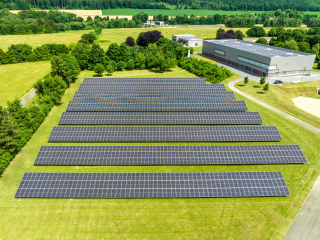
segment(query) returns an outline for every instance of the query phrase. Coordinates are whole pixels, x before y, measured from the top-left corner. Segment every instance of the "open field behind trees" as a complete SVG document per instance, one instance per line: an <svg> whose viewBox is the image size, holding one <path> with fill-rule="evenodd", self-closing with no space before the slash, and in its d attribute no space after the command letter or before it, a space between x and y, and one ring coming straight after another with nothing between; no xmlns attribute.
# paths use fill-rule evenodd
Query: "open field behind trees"
<svg viewBox="0 0 320 240"><path fill-rule="evenodd" d="M49 61L44 61L40 62L30 62L15 64L0 65L0 106L6 106L6 102L14 100L16 98L20 98L29 91L38 80L42 78L51 71L51 65Z"/></svg>
<svg viewBox="0 0 320 240"><path fill-rule="evenodd" d="M90 30L80 30L78 31L71 31L49 34L41 34L19 35L0 35L0 48L5 51L7 51L9 46L10 47L13 43L14 44L26 43L34 48L37 46L40 46L44 44L56 43L59 44L65 44L67 45L71 43L75 43L80 40L82 34L90 32Z"/></svg>
<svg viewBox="0 0 320 240"><path fill-rule="evenodd" d="M320 99L320 97L316 92L316 86L320 86L320 81L305 82L294 84L283 84L282 86L276 85L270 85L269 91L265 94L258 82L250 81L246 86L242 81L235 86L240 90L283 111L296 117L310 124L320 128L320 118L317 117L295 106L292 99L300 96L317 98Z"/></svg>
<svg viewBox="0 0 320 240"><path fill-rule="evenodd" d="M194 166L73 166L32 166L41 145L178 145L187 143L153 143L133 144L123 143L75 144L71 143L51 144L47 142L53 126L57 126L61 113L66 110L67 105L85 77L94 77L93 72L83 71L77 80L66 92L60 105L54 107L46 119L28 143L10 164L0 179L0 200L1 212L0 221L4 223L0 226L1 239L98 239L104 238L119 239L249 239L283 239L290 225L320 172L320 157L318 153L320 146L320 136L307 130L301 126L294 123L236 94L237 100L246 100L249 111L259 111L265 125L276 125L283 139L280 144L300 144L309 164L270 165ZM281 171L292 196L286 197L238 198L142 199L15 199L14 195L25 172L206 172L209 171L217 172L228 171ZM180 68L175 68L171 73L155 73L145 70L115 72L112 77L196 77ZM190 145L225 145L228 143L191 143ZM247 144L245 143L231 143L235 144ZM263 143L249 143L253 144L265 144Z"/></svg>

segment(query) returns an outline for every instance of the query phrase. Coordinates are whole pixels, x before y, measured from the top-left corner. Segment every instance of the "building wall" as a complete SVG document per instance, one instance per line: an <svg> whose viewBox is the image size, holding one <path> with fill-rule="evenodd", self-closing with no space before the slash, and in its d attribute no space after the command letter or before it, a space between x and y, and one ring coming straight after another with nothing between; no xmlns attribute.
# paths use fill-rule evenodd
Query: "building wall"
<svg viewBox="0 0 320 240"><path fill-rule="evenodd" d="M211 42L205 41L204 40L203 45L202 55L213 58L218 61L224 63L259 76L264 76L273 77L278 76L297 75L310 72L312 68L315 57L315 55L306 55L286 57L281 56L275 57L270 57L262 56L256 53L252 52L248 52L243 50L231 48L227 46L223 46ZM238 60L238 56L239 56L268 65L276 65L276 70L271 70L245 62ZM215 52L215 50L219 50L225 52L225 55L222 55Z"/></svg>
<svg viewBox="0 0 320 240"><path fill-rule="evenodd" d="M203 40L189 40L187 41L188 45L188 46L193 47L198 47L203 45Z"/></svg>

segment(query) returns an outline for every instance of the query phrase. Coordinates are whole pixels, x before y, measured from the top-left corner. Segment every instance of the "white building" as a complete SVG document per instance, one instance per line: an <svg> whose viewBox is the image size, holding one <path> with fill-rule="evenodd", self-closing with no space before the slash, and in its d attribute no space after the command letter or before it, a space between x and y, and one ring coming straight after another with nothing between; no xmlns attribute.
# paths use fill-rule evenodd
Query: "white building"
<svg viewBox="0 0 320 240"><path fill-rule="evenodd" d="M144 27L150 27L161 26L165 26L165 25L163 21L147 21L146 23L142 23L140 24Z"/></svg>
<svg viewBox="0 0 320 240"><path fill-rule="evenodd" d="M196 38L196 36L195 35L185 34L183 35L172 35L172 40L175 41L176 41L184 45L187 44L191 47L198 47L203 45L203 39Z"/></svg>

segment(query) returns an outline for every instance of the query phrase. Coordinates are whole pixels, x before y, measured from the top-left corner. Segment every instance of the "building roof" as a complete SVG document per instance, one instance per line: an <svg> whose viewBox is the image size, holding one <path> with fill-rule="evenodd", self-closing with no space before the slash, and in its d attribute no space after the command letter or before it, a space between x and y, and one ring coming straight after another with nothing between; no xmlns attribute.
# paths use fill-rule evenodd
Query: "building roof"
<svg viewBox="0 0 320 240"><path fill-rule="evenodd" d="M312 55L312 54L281 48L257 43L253 43L245 41L233 39L230 39L226 40L208 40L205 42L210 42L215 44L224 46L245 51L264 56L269 57L291 57L305 55Z"/></svg>
<svg viewBox="0 0 320 240"><path fill-rule="evenodd" d="M175 36L179 36L179 37L183 36L188 37L186 36L191 36L195 37L195 35L187 34L183 34L179 35L172 35Z"/></svg>
<svg viewBox="0 0 320 240"><path fill-rule="evenodd" d="M197 38L194 36L181 36L180 39L189 40L202 40L204 39Z"/></svg>

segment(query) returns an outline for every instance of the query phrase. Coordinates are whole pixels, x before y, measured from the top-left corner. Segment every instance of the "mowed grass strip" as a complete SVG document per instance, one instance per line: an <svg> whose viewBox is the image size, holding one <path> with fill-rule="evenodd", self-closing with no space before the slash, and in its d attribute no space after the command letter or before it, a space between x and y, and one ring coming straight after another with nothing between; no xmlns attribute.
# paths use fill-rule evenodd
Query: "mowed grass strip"
<svg viewBox="0 0 320 240"><path fill-rule="evenodd" d="M38 80L42 78L51 71L51 65L49 61L43 61L41 62L29 62L25 63L13 64L0 65L0 106L7 106L6 102L14 100L16 98L20 98L28 92Z"/></svg>
<svg viewBox="0 0 320 240"><path fill-rule="evenodd" d="M68 45L71 43L75 43L79 41L81 37L82 34L90 32L90 30L81 30L77 31L71 31L49 34L41 34L19 35L0 35L0 43L1 41L0 47L2 50L7 51L9 47L13 44L22 44L26 43L34 48L41 45L54 43L59 44L64 44Z"/></svg>
<svg viewBox="0 0 320 240"><path fill-rule="evenodd" d="M42 145L184 145L187 143L157 143L123 144L119 143L77 144L70 143L48 144L48 139L53 127L58 125L59 118L64 111L85 77L95 77L93 72L83 71L75 83L70 86L62 100L61 104L54 107L46 119L27 144L11 163L0 179L0 202L1 214L0 219L3 223L0 228L1 238L6 239L247 239L283 239L283 238L319 173L319 162L320 136L236 94L237 100L245 100L250 111L259 111L265 125L272 126L277 126L284 141L275 144L300 144L309 164L297 165L273 165L195 166L98 166L94 167L60 166L33 166L37 153ZM288 197L245 198L169 199L15 199L14 195L25 172L226 172L229 171L281 171L292 195ZM143 70L116 72L112 77L196 77L176 67L172 72L161 74ZM219 145L239 144L273 144L275 143L219 143ZM187 145L217 145L216 143L190 143Z"/></svg>
<svg viewBox="0 0 320 240"><path fill-rule="evenodd" d="M292 99L301 96L315 98L320 99L320 97L316 92L316 87L320 85L320 79L319 81L305 82L294 84L283 84L282 86L278 85L270 85L269 91L265 93L261 86L258 82L251 81L246 85L242 82L237 83L236 86L238 89L254 97L279 109L304 121L316 127L320 128L320 118L317 117L295 106Z"/></svg>

